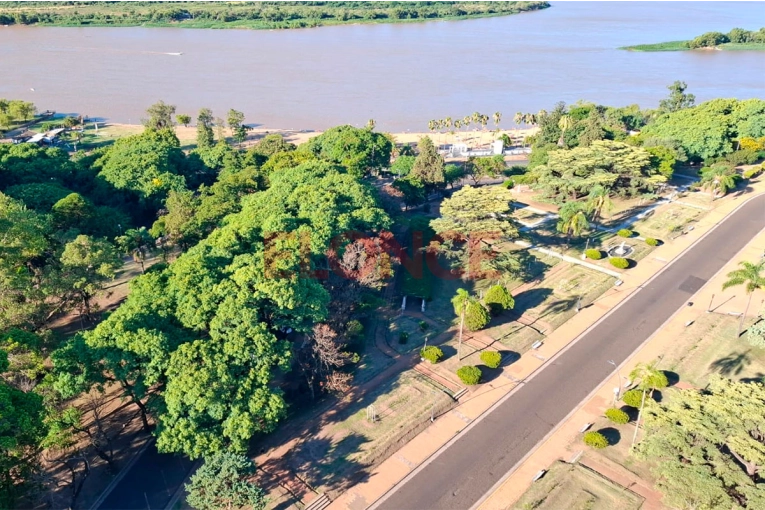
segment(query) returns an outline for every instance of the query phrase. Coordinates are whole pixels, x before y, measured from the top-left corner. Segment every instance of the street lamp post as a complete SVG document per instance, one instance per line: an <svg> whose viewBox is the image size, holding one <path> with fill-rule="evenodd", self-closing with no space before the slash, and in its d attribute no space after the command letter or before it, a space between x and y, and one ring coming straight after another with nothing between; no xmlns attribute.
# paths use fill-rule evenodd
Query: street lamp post
<svg viewBox="0 0 765 510"><path fill-rule="evenodd" d="M608 360L607 362L615 367L617 374L618 378L618 382L617 391L614 392L615 396L615 400L616 399L620 398L621 393L622 379L621 377L619 368L613 360Z"/></svg>

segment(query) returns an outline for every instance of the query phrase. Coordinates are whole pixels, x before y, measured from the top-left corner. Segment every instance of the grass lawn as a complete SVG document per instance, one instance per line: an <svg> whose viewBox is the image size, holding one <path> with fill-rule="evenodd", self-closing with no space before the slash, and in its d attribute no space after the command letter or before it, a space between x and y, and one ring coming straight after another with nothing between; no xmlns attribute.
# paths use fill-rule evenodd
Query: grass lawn
<svg viewBox="0 0 765 510"><path fill-rule="evenodd" d="M679 234L685 227L694 222L699 220L705 213L705 211L680 204L673 203L656 209L654 213L646 218L636 221L633 225L633 230L643 237L652 237L667 242Z"/></svg>
<svg viewBox="0 0 765 510"><path fill-rule="evenodd" d="M598 474L582 466L558 461L549 470L543 478L533 484L512 508L516 510L557 510L561 509L580 510L636 510L640 508L643 502L643 498L636 494L626 490Z"/></svg>
<svg viewBox="0 0 765 510"><path fill-rule="evenodd" d="M438 335L449 327L446 325L437 327L430 324L424 331L419 327L420 319L404 315L401 315L388 324L387 339L389 345L400 353L406 353L424 346L425 337L432 338ZM400 334L404 332L408 334L407 340L403 343L400 342Z"/></svg>
<svg viewBox="0 0 765 510"><path fill-rule="evenodd" d="M710 374L717 373L732 379L749 381L754 379L761 380L765 377L765 349L754 347L747 342L744 334L740 339L736 337L739 319L733 316L710 313L701 316L669 345L659 367L679 374L680 379L697 387L704 387L707 383Z"/></svg>
<svg viewBox="0 0 765 510"><path fill-rule="evenodd" d="M381 461L429 423L431 408L442 412L452 405L452 399L421 376L407 372L379 388L352 405L340 415L331 418L334 422L327 433L320 436L307 436L295 449L290 461L290 466L314 487L326 490L341 490L354 483L363 475L364 469ZM374 423L367 419L367 407L374 405L376 419Z"/></svg>

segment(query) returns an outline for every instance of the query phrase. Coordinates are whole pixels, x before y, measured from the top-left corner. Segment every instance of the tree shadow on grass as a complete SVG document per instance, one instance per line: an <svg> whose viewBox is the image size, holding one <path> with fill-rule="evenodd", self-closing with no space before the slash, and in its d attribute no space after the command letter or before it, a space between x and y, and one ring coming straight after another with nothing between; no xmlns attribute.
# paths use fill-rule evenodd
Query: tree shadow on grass
<svg viewBox="0 0 765 510"><path fill-rule="evenodd" d="M325 437L312 437L300 443L294 450L289 459L289 469L296 473L312 487L326 487L337 493L343 492L355 484L362 482L368 477L367 466L348 457L360 451L362 446L369 441L366 437L356 433L351 433L338 440Z"/></svg>
<svg viewBox="0 0 765 510"><path fill-rule="evenodd" d="M619 430L613 427L605 427L598 431L608 440L608 444L612 446L618 444L621 439L621 434Z"/></svg>
<svg viewBox="0 0 765 510"><path fill-rule="evenodd" d="M739 353L733 353L723 358L717 360L710 364L710 368L724 376L728 377L738 375L751 363L751 359L749 355L749 349L745 352Z"/></svg>
<svg viewBox="0 0 765 510"><path fill-rule="evenodd" d="M672 387L676 385L680 382L680 378L679 374L673 371L665 370L660 371L666 376L668 382L668 386Z"/></svg>
<svg viewBox="0 0 765 510"><path fill-rule="evenodd" d="M747 383L756 383L765 384L765 373L760 372L759 372L752 377L748 377L742 378L741 377L740 382Z"/></svg>
<svg viewBox="0 0 765 510"><path fill-rule="evenodd" d="M509 315L516 317L523 315L523 313L540 305L552 294L553 290L549 288L533 288L531 289L525 290L514 297L515 305L512 311Z"/></svg>
<svg viewBox="0 0 765 510"><path fill-rule="evenodd" d="M563 313L569 310L575 306L577 302L580 298L576 296L571 297L557 300L550 303L541 311L539 318L542 319L547 316L557 314Z"/></svg>

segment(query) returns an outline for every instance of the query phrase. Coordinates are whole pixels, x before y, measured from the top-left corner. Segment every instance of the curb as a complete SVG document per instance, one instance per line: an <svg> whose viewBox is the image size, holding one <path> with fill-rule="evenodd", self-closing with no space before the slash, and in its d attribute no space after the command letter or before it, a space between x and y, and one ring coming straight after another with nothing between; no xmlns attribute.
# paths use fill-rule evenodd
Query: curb
<svg viewBox="0 0 765 510"><path fill-rule="evenodd" d="M139 449L133 457L122 468L102 492L98 498L89 508L89 510L97 510L98 508L109 495L114 488L131 469L137 461L144 453L147 448L155 442L155 439L152 435Z"/></svg>
<svg viewBox="0 0 765 510"><path fill-rule="evenodd" d="M661 268L649 278L636 287L615 306L588 327L556 353L535 369L522 380L525 384L572 347L594 328L631 299L642 288L654 280L680 259L706 237L743 207L751 201L762 197L765 193L757 193L741 203L714 224L702 235L679 253L667 264ZM474 419L468 426L461 430L446 443L429 456L418 466L386 491L369 506L369 510L375 509L391 496L397 489L415 476L487 416L506 401L520 389L521 385L517 384L514 388ZM472 506L471 510L476 508L482 503L505 481L512 475L525 460L551 437L574 412L608 381L608 376L539 442L531 448L527 454L515 465L476 503ZM680 307L634 351L618 366L621 368L641 348L652 338L676 315L684 308ZM725 267L726 261L714 277ZM749 244L750 240L742 249Z"/></svg>

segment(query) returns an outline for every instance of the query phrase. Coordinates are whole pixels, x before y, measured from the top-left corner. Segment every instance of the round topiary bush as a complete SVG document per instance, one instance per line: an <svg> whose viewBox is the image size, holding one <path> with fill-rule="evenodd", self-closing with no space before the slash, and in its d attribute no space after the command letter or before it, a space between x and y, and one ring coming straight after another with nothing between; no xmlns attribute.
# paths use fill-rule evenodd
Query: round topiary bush
<svg viewBox="0 0 765 510"><path fill-rule="evenodd" d="M406 344L408 340L409 336L410 335L406 332L400 332L398 340L399 344Z"/></svg>
<svg viewBox="0 0 765 510"><path fill-rule="evenodd" d="M489 309L492 315L498 315L505 311L514 307L514 299L504 286L499 285L495 285L489 288L484 298L484 303Z"/></svg>
<svg viewBox="0 0 765 510"><path fill-rule="evenodd" d="M494 369L499 367L501 362L501 356L499 352L493 351L483 351L480 356L480 360L488 367Z"/></svg>
<svg viewBox="0 0 765 510"><path fill-rule="evenodd" d="M470 331L477 331L482 329L490 322L490 317L485 307L477 301L472 301L467 304L465 311L465 324Z"/></svg>
<svg viewBox="0 0 765 510"><path fill-rule="evenodd" d="M418 325L419 329L423 332L427 330L428 328L428 323L425 321L419 321Z"/></svg>
<svg viewBox="0 0 765 510"><path fill-rule="evenodd" d="M507 189L510 189L514 187L514 181L511 179L506 179L502 184L503 187Z"/></svg>
<svg viewBox="0 0 765 510"><path fill-rule="evenodd" d="M657 239L653 238L647 238L646 237L645 242L647 245L655 247L656 246L660 243L659 242Z"/></svg>
<svg viewBox="0 0 765 510"><path fill-rule="evenodd" d="M457 375L462 382L467 385L475 385L479 383L482 375L481 371L478 367L474 366L467 365L462 367L457 370Z"/></svg>
<svg viewBox="0 0 765 510"><path fill-rule="evenodd" d="M608 446L608 441L605 436L601 433L596 431L589 431L584 434L583 439L584 443L587 445L597 449L601 449Z"/></svg>
<svg viewBox="0 0 765 510"><path fill-rule="evenodd" d="M633 236L633 232L629 229L620 229L617 233L618 237L628 238Z"/></svg>
<svg viewBox="0 0 765 510"><path fill-rule="evenodd" d="M420 352L420 356L428 361L433 364L438 363L442 359L444 355L442 350L438 347L434 346L428 346L423 348Z"/></svg>
<svg viewBox="0 0 765 510"><path fill-rule="evenodd" d="M612 266L613 266L619 269L627 269L629 266L629 262L626 258L618 257L613 257L609 259L609 260Z"/></svg>
<svg viewBox="0 0 765 510"><path fill-rule="evenodd" d="M588 249L585 251L585 255L588 259L595 260L599 260L602 258L602 254L600 250L594 249Z"/></svg>
<svg viewBox="0 0 765 510"><path fill-rule="evenodd" d="M616 424L625 424L629 422L629 415L625 412L619 409L615 408L609 408L604 413L606 417L612 422Z"/></svg>
<svg viewBox="0 0 765 510"><path fill-rule="evenodd" d="M622 395L622 401L627 405L636 408L640 408L642 400L642 391L634 389L633 390L629 390Z"/></svg>
<svg viewBox="0 0 765 510"><path fill-rule="evenodd" d="M348 322L346 326L347 335L352 338L357 338L362 336L364 331L364 327L360 321L354 319Z"/></svg>

